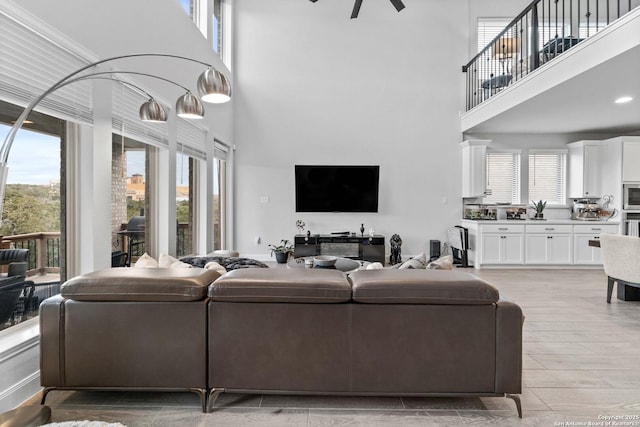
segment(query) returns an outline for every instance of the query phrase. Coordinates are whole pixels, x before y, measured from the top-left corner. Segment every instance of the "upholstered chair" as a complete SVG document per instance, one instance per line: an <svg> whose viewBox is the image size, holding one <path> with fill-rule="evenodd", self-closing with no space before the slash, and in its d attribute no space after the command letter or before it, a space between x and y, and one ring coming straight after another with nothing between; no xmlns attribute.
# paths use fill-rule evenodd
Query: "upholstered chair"
<svg viewBox="0 0 640 427"><path fill-rule="evenodd" d="M604 233L600 235L600 242L602 253L604 269L605 273L608 277L607 302L610 303L614 283L618 283L618 294L621 295L621 286L628 287L628 286L640 288L640 238L631 236L608 234Z"/></svg>

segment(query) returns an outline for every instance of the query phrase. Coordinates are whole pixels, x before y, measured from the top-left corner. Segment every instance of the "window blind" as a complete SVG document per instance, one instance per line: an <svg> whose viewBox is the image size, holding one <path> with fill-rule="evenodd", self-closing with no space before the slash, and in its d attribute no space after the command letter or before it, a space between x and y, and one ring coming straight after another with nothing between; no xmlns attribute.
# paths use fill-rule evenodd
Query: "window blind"
<svg viewBox="0 0 640 427"><path fill-rule="evenodd" d="M141 105L149 99L146 96L123 84L116 84L115 82L112 86L112 128L115 133L120 134L146 144L164 148L168 147L167 125L163 123L146 123L140 120L138 112Z"/></svg>
<svg viewBox="0 0 640 427"><path fill-rule="evenodd" d="M183 119L178 119L178 128L177 132L178 146L178 150L191 157L206 160L206 131L203 129L198 127L194 124Z"/></svg>
<svg viewBox="0 0 640 427"><path fill-rule="evenodd" d="M490 194L485 197L486 201L520 204L521 201L520 188L520 151L500 151L488 150L486 156L486 187Z"/></svg>
<svg viewBox="0 0 640 427"><path fill-rule="evenodd" d="M541 200L547 201L549 205L566 205L566 170L567 150L529 150L529 198L536 201Z"/></svg>
<svg viewBox="0 0 640 427"><path fill-rule="evenodd" d="M15 105L26 106L60 79L85 65L95 61L95 56L84 50L75 43L44 22L32 16L11 2L0 2L0 50L2 57L0 64L0 98ZM66 120L86 124L93 122L91 109L92 101L90 82L80 81L61 88L48 95L36 106L35 110Z"/></svg>
<svg viewBox="0 0 640 427"><path fill-rule="evenodd" d="M221 160L227 160L227 155L230 149L229 146L218 140L214 140L214 158Z"/></svg>

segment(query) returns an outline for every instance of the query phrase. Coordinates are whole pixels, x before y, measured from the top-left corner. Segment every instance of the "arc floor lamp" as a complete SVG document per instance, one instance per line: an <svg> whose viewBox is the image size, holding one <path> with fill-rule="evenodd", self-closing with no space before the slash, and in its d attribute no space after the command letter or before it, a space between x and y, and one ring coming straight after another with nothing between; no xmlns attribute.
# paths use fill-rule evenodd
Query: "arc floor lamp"
<svg viewBox="0 0 640 427"><path fill-rule="evenodd" d="M106 75L131 74L145 76L160 79L178 86L185 90L185 94L178 98L176 105L176 111L179 117L194 119L203 118L204 108L200 100L210 103L223 103L229 101L231 97L231 85L226 76L209 64L199 60L183 56L159 53L139 53L116 56L100 60L89 64L78 69L59 80L37 97L33 99L16 120L6 137L0 149L0 217L3 209L8 170L8 158L14 139L28 116L38 103L51 93L67 85L78 81L96 78L110 78ZM179 59L198 63L208 68L199 75L196 85L200 99L193 95L188 88L166 78L147 73L132 71L107 71L83 73L91 68L104 63L126 58L139 58L142 57L158 57ZM109 79L134 87L146 95L150 99L140 106L139 115L141 120L152 122L162 122L167 120L166 110L148 92L133 84L114 77Z"/></svg>

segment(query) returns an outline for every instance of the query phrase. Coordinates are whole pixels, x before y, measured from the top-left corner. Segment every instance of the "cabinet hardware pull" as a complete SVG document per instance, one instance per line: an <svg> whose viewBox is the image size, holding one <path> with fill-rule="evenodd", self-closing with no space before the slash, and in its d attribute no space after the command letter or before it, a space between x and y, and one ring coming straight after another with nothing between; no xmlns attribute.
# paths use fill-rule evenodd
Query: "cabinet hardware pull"
<svg viewBox="0 0 640 427"><path fill-rule="evenodd" d="M545 228L546 231L552 231L556 229L552 227L551 227Z"/></svg>
<svg viewBox="0 0 640 427"><path fill-rule="evenodd" d="M506 231L509 229L504 227L499 227L498 229L502 231Z"/></svg>
<svg viewBox="0 0 640 427"><path fill-rule="evenodd" d="M592 227L593 232L594 231L599 231L603 229L600 228Z"/></svg>

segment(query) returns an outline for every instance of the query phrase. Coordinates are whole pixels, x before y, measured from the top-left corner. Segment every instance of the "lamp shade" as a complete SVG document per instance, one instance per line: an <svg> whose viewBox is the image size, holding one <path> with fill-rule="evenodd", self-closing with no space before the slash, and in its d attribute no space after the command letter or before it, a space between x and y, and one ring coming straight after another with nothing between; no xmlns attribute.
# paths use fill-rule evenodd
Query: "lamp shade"
<svg viewBox="0 0 640 427"><path fill-rule="evenodd" d="M139 115L141 120L147 122L167 122L167 114L163 107L152 98L140 106Z"/></svg>
<svg viewBox="0 0 640 427"><path fill-rule="evenodd" d="M204 107L201 101L194 95L190 92L187 92L178 99L176 103L176 112L179 117L187 119L202 119L204 116Z"/></svg>
<svg viewBox="0 0 640 427"><path fill-rule="evenodd" d="M207 68L199 77L197 83L198 93L203 101L211 103L223 103L229 101L231 96L231 86L225 75L213 68Z"/></svg>
<svg viewBox="0 0 640 427"><path fill-rule="evenodd" d="M516 53L520 53L520 44L517 38L506 37L502 37L495 42L492 46L492 56L497 59L505 59L514 57Z"/></svg>

